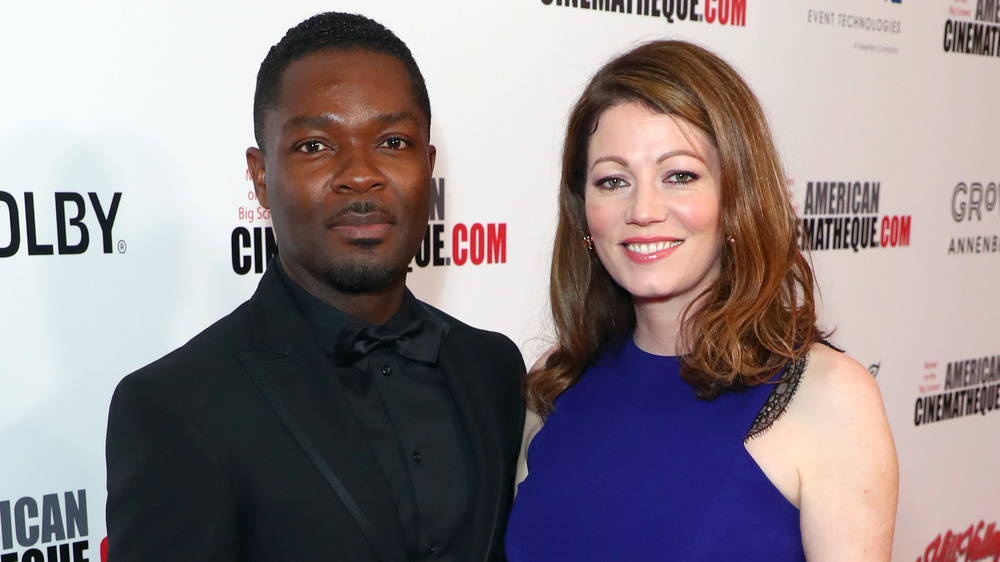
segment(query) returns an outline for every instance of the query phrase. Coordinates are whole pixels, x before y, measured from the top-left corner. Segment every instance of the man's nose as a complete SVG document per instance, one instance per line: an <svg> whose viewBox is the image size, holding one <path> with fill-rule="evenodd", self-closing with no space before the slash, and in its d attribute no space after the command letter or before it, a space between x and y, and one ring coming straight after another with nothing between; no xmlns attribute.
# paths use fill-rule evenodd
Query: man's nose
<svg viewBox="0 0 1000 562"><path fill-rule="evenodd" d="M360 193L364 193L371 189L377 189L386 185L387 179L378 166L377 155L370 147L360 146L351 146L341 150L340 167L335 181L339 189L345 189Z"/></svg>

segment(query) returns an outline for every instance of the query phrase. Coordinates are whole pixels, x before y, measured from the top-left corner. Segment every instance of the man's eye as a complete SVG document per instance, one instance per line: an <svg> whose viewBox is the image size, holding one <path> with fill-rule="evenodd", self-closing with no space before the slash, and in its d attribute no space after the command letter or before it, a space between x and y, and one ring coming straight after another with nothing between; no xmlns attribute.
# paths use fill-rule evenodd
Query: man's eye
<svg viewBox="0 0 1000 562"><path fill-rule="evenodd" d="M387 139L380 144L380 146L393 150L399 150L407 147L409 144L405 139L398 137L392 137Z"/></svg>
<svg viewBox="0 0 1000 562"><path fill-rule="evenodd" d="M303 143L299 146L298 150L308 153L315 153L320 151L324 149L325 145L319 141L312 140Z"/></svg>

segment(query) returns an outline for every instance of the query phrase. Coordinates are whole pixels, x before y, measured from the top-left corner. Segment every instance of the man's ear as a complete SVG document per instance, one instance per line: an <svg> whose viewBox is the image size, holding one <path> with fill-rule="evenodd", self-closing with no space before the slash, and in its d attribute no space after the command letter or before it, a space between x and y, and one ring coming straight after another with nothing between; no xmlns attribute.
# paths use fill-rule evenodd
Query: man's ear
<svg viewBox="0 0 1000 562"><path fill-rule="evenodd" d="M246 157L248 169L253 183L257 199L260 205L265 209L269 209L267 194L265 167L265 159L261 150L256 147L249 147L246 151Z"/></svg>

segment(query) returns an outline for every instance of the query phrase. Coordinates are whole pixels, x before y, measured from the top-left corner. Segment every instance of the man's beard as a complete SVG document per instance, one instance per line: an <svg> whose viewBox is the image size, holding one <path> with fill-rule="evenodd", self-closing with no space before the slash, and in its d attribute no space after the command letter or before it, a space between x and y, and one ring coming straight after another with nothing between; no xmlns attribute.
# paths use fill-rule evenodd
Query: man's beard
<svg viewBox="0 0 1000 562"><path fill-rule="evenodd" d="M401 274L401 267L388 265L380 265L372 261L378 241L361 239L350 243L362 251L362 255L349 258L336 262L327 263L325 269L325 279L336 289L345 293L359 293L378 292L391 287ZM380 213L395 225L396 218L390 211L368 200L352 202L343 208L338 215Z"/></svg>
<svg viewBox="0 0 1000 562"><path fill-rule="evenodd" d="M399 268L374 263L363 258L346 260L336 263L328 263L325 269L325 279L336 289L345 293L361 293L378 292L390 288L400 273Z"/></svg>

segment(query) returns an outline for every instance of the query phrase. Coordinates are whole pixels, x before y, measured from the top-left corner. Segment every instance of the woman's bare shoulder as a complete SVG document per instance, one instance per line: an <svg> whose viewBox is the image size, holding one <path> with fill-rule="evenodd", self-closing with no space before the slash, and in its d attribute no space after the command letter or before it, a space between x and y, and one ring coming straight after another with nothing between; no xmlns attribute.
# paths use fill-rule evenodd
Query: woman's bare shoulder
<svg viewBox="0 0 1000 562"><path fill-rule="evenodd" d="M877 383L867 368L848 355L821 343L815 343L809 348L806 366L802 375L800 386L790 406L800 421L814 426L850 424L851 420L885 417L880 391Z"/></svg>
<svg viewBox="0 0 1000 562"><path fill-rule="evenodd" d="M798 391L789 407L789 417L795 421L794 431L802 448L797 460L800 482L802 534L807 556L811 559L889 560L898 489L898 468L894 445L877 382L867 369L848 355L816 343L809 350L808 362Z"/></svg>

